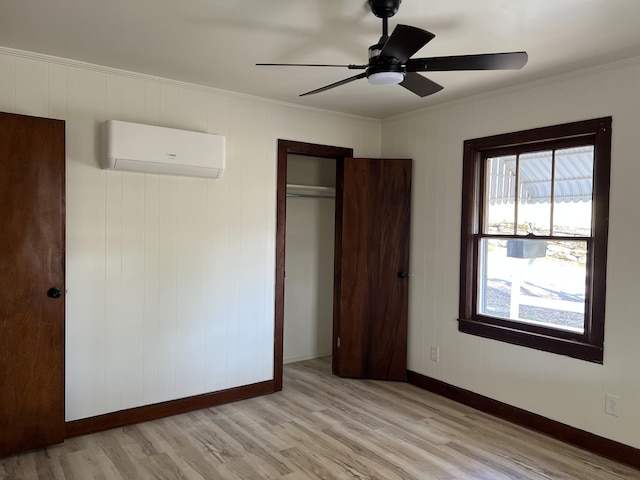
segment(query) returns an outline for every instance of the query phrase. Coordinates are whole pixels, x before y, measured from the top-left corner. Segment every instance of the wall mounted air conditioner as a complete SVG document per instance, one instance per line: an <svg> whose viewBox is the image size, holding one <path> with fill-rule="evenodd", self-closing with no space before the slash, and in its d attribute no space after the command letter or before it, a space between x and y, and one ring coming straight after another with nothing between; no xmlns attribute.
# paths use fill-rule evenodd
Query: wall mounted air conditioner
<svg viewBox="0 0 640 480"><path fill-rule="evenodd" d="M217 135L113 120L102 123L102 168L116 170L212 178L220 178L225 167L225 137Z"/></svg>

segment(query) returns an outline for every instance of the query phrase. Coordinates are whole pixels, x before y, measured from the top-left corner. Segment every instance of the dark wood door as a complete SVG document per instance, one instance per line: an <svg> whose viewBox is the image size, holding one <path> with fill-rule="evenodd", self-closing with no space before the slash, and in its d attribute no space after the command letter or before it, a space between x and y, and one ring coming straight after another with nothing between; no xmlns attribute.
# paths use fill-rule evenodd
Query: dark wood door
<svg viewBox="0 0 640 480"><path fill-rule="evenodd" d="M65 130L63 121L0 113L0 400L0 457L61 442L64 438L64 204ZM53 288L59 289L60 297L56 291L48 292Z"/></svg>
<svg viewBox="0 0 640 480"><path fill-rule="evenodd" d="M410 235L411 159L360 159L348 158L338 164L338 185L336 199L336 249L334 295L334 343L333 370L335 374L346 377L391 380L406 380L408 294L409 240Z"/></svg>

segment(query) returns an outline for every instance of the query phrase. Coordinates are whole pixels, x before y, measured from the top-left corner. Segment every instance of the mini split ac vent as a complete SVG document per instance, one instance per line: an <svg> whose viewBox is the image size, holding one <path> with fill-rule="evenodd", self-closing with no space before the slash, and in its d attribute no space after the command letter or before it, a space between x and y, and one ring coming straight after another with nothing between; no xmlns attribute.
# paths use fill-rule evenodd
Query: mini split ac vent
<svg viewBox="0 0 640 480"><path fill-rule="evenodd" d="M225 167L225 136L111 120L102 123L102 168L115 170L211 178L218 178L223 174Z"/></svg>

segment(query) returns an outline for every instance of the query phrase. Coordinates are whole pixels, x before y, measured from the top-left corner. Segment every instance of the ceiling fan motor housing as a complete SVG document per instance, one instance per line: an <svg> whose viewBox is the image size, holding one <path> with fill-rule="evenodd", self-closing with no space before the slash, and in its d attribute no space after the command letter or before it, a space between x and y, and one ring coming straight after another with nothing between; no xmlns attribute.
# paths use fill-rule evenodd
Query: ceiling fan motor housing
<svg viewBox="0 0 640 480"><path fill-rule="evenodd" d="M366 76L368 77L373 74L384 72L395 72L400 73L404 76L406 71L400 63L396 62L389 62L385 61L383 62L378 62L369 66L366 70Z"/></svg>
<svg viewBox="0 0 640 480"><path fill-rule="evenodd" d="M367 0L373 14L380 18L389 18L393 16L398 11L401 0Z"/></svg>
<svg viewBox="0 0 640 480"><path fill-rule="evenodd" d="M402 64L396 58L389 56L380 56L381 52L385 45L385 42L381 42L369 47L368 52L369 61L368 70L375 69L375 71L403 71Z"/></svg>
<svg viewBox="0 0 640 480"><path fill-rule="evenodd" d="M396 59L392 57L380 57L381 51L385 44L379 43L369 47L369 64L365 73L370 83L379 84L397 83L401 82L405 75L406 71L402 64Z"/></svg>
<svg viewBox="0 0 640 480"><path fill-rule="evenodd" d="M379 56L385 44L384 42L381 42L376 44L369 47L368 52L369 64L375 63L376 60Z"/></svg>

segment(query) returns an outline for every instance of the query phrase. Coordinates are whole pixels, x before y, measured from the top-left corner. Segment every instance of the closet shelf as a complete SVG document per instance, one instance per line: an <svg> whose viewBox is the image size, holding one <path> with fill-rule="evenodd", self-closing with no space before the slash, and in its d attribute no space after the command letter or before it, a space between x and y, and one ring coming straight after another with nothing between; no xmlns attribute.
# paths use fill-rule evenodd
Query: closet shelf
<svg viewBox="0 0 640 480"><path fill-rule="evenodd" d="M287 197L319 198L335 198L335 188L333 187L293 184L287 184Z"/></svg>

